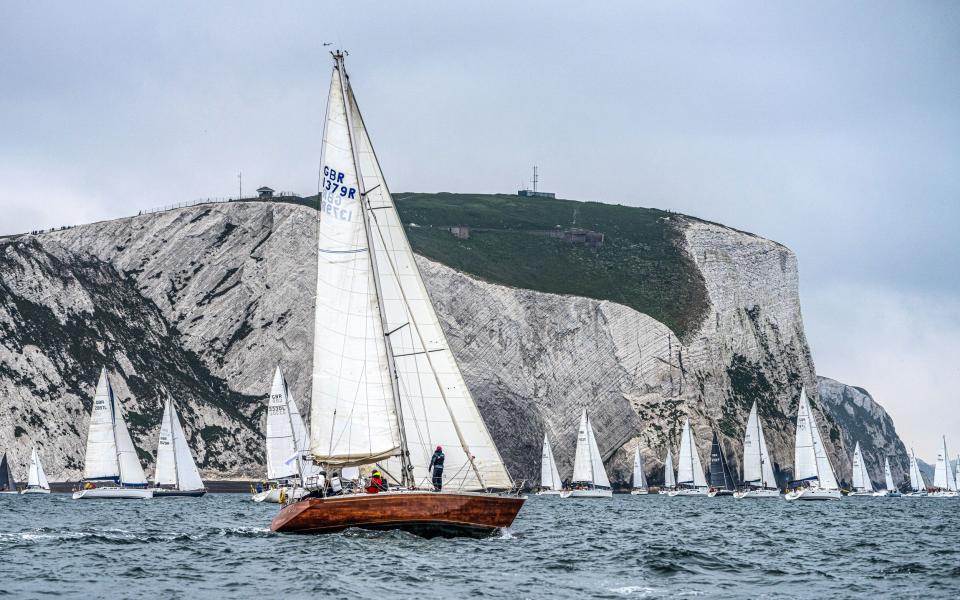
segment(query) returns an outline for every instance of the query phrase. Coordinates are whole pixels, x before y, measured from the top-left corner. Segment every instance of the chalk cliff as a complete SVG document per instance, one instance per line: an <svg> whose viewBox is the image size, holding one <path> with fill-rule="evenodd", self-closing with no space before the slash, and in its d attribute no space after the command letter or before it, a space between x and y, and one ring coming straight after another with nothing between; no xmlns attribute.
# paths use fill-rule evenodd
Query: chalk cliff
<svg viewBox="0 0 960 600"><path fill-rule="evenodd" d="M280 362L303 411L309 398L315 258L315 212L302 206L250 202L205 205L75 227L61 231L0 241L0 448L9 450L22 478L31 446L38 443L52 480L75 479L80 472L90 399L101 364L110 370L145 465L152 464L163 389L169 390L179 405L203 474L209 477L262 476L262 411L273 366ZM802 328L796 257L782 244L677 214L656 221L694 272L683 275L705 291L703 301L672 329L654 317L617 302L495 284L422 257L417 259L468 383L514 477L536 483L543 432L552 438L562 476L569 477L580 409L589 408L612 481L628 481L633 447L640 444L652 483L662 479L661 461L669 444L676 450L683 418L689 416L706 463L712 428L719 432L730 461L739 469L742 429L752 402L757 399L774 462L787 479L792 466L794 418L801 385L806 387L840 478L849 480L851 444L857 440L902 459L902 447L885 413L874 403L818 382Z"/></svg>

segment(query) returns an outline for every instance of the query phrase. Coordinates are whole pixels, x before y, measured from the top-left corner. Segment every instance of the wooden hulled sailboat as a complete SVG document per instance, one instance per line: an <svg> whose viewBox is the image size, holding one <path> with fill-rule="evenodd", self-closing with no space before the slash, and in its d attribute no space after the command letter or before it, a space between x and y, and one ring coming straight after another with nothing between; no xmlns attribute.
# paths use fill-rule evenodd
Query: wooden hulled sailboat
<svg viewBox="0 0 960 600"><path fill-rule="evenodd" d="M275 370L270 393L266 423L266 459L268 484L267 488L253 494L252 499L257 502L280 503L281 496L293 500L298 500L306 495L306 485L311 484L316 488L319 484L319 468L303 456L309 449L309 436L301 415L279 366Z"/></svg>
<svg viewBox="0 0 960 600"><path fill-rule="evenodd" d="M17 494L19 493L11 467L8 461L6 453L5 452L0 462L0 494Z"/></svg>
<svg viewBox="0 0 960 600"><path fill-rule="evenodd" d="M542 453L541 472L541 485L537 495L561 495L563 491L563 485L547 435L545 433Z"/></svg>
<svg viewBox="0 0 960 600"><path fill-rule="evenodd" d="M891 471L888 457L885 457L884 462L885 489L884 496L889 497L901 497L901 493L898 486L895 485Z"/></svg>
<svg viewBox="0 0 960 600"><path fill-rule="evenodd" d="M785 495L786 500L839 500L841 496L837 480L831 465L816 422L804 390L802 388L799 404L795 440L794 483L797 487Z"/></svg>
<svg viewBox="0 0 960 600"><path fill-rule="evenodd" d="M349 466L376 465L396 486L385 493L334 495L333 486L324 485L305 498L285 506L270 525L278 532L321 533L356 527L375 529L401 529L427 536L485 534L511 525L526 498L498 492L512 490L513 483L459 370L429 298L360 113L344 65L344 53L335 52L322 149L323 186L319 219L310 439L310 457L327 472ZM438 445L444 449L443 492L434 492L429 469L431 456Z"/></svg>
<svg viewBox="0 0 960 600"><path fill-rule="evenodd" d="M853 489L849 495L852 496L876 496L871 479L867 470L864 458L861 451L859 442L856 442L852 465L852 477Z"/></svg>
<svg viewBox="0 0 960 600"><path fill-rule="evenodd" d="M582 413L578 434L573 473L570 490L564 492L560 497L567 498L612 498L612 492L588 413L585 408Z"/></svg>
<svg viewBox="0 0 960 600"><path fill-rule="evenodd" d="M709 490L699 453L696 446L696 441L689 422L689 417L685 421L681 438L677 478L677 488L667 494L672 497L679 496L707 496Z"/></svg>
<svg viewBox="0 0 960 600"><path fill-rule="evenodd" d="M958 487L954 472L951 467L945 439L945 435L942 440L942 447L938 454L937 462L935 466L933 486L937 489L929 496L941 498L954 498L958 496Z"/></svg>
<svg viewBox="0 0 960 600"><path fill-rule="evenodd" d="M148 499L153 497L153 490L146 489L147 481L125 422L122 407L114 394L104 367L101 371L96 389L87 439L83 480L83 488L74 492L73 499Z"/></svg>
<svg viewBox="0 0 960 600"><path fill-rule="evenodd" d="M741 489L733 495L737 498L778 498L780 494L776 481L759 417L757 403L754 402L748 419L743 442L744 452L743 480Z"/></svg>
<svg viewBox="0 0 960 600"><path fill-rule="evenodd" d="M644 471L644 468L642 459L638 445L635 449L633 475L633 480L631 494L634 495L649 495L649 489Z"/></svg>
<svg viewBox="0 0 960 600"><path fill-rule="evenodd" d="M22 490L21 494L50 494L50 487L36 447L33 447L31 455L31 459L29 467L27 487Z"/></svg>
<svg viewBox="0 0 960 600"><path fill-rule="evenodd" d="M155 497L199 497L204 495L206 491L192 455L178 415L171 399L167 397L159 435L156 465L154 476L155 486L152 491Z"/></svg>
<svg viewBox="0 0 960 600"><path fill-rule="evenodd" d="M904 495L907 497L927 497L928 493L927 488L913 450L911 447L910 474L910 483L911 491Z"/></svg>
<svg viewBox="0 0 960 600"><path fill-rule="evenodd" d="M676 489L676 473L673 460L672 449L668 447L664 463L664 484L658 493L663 494L668 494Z"/></svg>
<svg viewBox="0 0 960 600"><path fill-rule="evenodd" d="M709 497L724 496L731 496L735 493L736 485L716 433L714 430L712 439L711 448L710 485Z"/></svg>

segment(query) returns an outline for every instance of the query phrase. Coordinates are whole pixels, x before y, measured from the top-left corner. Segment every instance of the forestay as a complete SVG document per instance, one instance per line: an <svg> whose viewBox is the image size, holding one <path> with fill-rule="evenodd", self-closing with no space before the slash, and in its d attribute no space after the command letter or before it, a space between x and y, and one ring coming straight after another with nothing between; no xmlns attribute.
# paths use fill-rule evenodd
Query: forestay
<svg viewBox="0 0 960 600"><path fill-rule="evenodd" d="M563 486L549 440L545 433L542 453L541 472L541 489L561 490Z"/></svg>
<svg viewBox="0 0 960 600"><path fill-rule="evenodd" d="M690 425L688 417L685 421L680 444L680 449L677 479L678 485L691 485L698 488L707 487L707 483L699 453L696 448L696 443Z"/></svg>
<svg viewBox="0 0 960 600"><path fill-rule="evenodd" d="M859 442L856 442L853 458L852 472L853 486L856 491L865 492L873 492L873 485L866 467L864 459L861 451Z"/></svg>
<svg viewBox="0 0 960 600"><path fill-rule="evenodd" d="M311 418L311 452L317 462L332 464L365 464L398 454L406 445L415 485L430 487L428 465L435 446L443 446L445 454L444 487L468 490L511 488L512 482L461 374L434 311L341 63L338 59L331 85L323 147L323 184L319 233L317 310L315 336L314 389ZM391 360L396 373L395 387L390 379Z"/></svg>

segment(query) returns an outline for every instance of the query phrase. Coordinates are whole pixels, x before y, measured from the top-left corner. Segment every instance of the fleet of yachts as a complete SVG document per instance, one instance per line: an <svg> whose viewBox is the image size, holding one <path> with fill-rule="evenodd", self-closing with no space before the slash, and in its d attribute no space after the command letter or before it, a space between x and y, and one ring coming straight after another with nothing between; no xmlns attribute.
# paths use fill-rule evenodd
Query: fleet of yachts
<svg viewBox="0 0 960 600"><path fill-rule="evenodd" d="M796 429L793 479L785 483L784 489L778 484L760 421L756 401L752 406L743 436L743 472L740 484L736 483L717 435L713 432L709 472L704 470L694 434L688 417L683 424L676 468L672 448L667 448L664 464L663 485L653 491L648 483L639 445L634 448L632 495L665 494L672 497L687 496L731 496L738 499L783 498L787 500L819 501L840 499L843 495L881 497L959 497L960 457L952 468L944 437L935 469L933 490L928 489L911 449L909 492L903 493L893 479L888 458L884 456L884 488L874 488L859 442L855 446L852 464L852 488L841 488L823 442L818 425L805 391L801 390ZM588 413L584 408L578 433L572 477L566 485L561 478L548 436L544 435L541 468L541 485L538 494L572 498L610 498L612 491Z"/></svg>

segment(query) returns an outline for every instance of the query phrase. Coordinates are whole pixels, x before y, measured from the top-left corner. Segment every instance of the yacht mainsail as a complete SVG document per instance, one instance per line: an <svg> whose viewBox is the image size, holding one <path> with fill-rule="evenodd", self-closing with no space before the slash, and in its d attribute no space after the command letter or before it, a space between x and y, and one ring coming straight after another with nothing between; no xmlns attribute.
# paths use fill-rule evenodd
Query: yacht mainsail
<svg viewBox="0 0 960 600"><path fill-rule="evenodd" d="M939 451L934 473L934 487L941 490L952 491L957 491L957 482L955 478L955 474L950 464L949 456L944 436L942 442L942 449Z"/></svg>
<svg viewBox="0 0 960 600"><path fill-rule="evenodd" d="M28 474L28 488L37 488L46 490L50 489L49 484L36 447L32 450Z"/></svg>
<svg viewBox="0 0 960 600"><path fill-rule="evenodd" d="M428 467L434 448L442 445L446 457L444 487L464 490L511 489L511 479L462 376L435 313L378 162L343 65L343 57L338 52L330 88L322 148L322 189L318 231L317 284L311 413L310 452L315 463L341 467L376 463L396 456L399 470L392 474L408 486L431 488Z"/></svg>
<svg viewBox="0 0 960 600"><path fill-rule="evenodd" d="M574 465L572 483L582 483L591 484L600 488L610 488L610 483L603 464L590 419L585 408L582 415L578 434Z"/></svg>
<svg viewBox="0 0 960 600"><path fill-rule="evenodd" d="M156 464L154 479L156 487L171 486L183 491L204 489L203 483L192 455L178 415L170 397L166 401L159 436Z"/></svg>
<svg viewBox="0 0 960 600"><path fill-rule="evenodd" d="M711 447L710 483L711 487L723 490L735 490L735 483L719 441L719 438L714 430Z"/></svg>
<svg viewBox="0 0 960 600"><path fill-rule="evenodd" d="M866 467L865 461L861 451L859 442L856 442L853 458L852 473L853 487L855 491L862 492L873 492L874 490L872 482Z"/></svg>
<svg viewBox="0 0 960 600"><path fill-rule="evenodd" d="M0 460L0 491L16 491L16 482L9 464L8 462L6 452Z"/></svg>
<svg viewBox="0 0 960 600"><path fill-rule="evenodd" d="M677 484L681 486L691 486L697 488L707 488L707 481L704 472L694 436L690 427L689 418L686 418L681 438L679 459L678 464Z"/></svg>
<svg viewBox="0 0 960 600"><path fill-rule="evenodd" d="M818 481L819 487L827 489L838 489L838 483L826 452L816 421L805 392L802 388L798 411L795 444L794 481Z"/></svg>
<svg viewBox="0 0 960 600"><path fill-rule="evenodd" d="M672 453L672 449L668 448L664 463L664 488L676 488L676 476Z"/></svg>
<svg viewBox="0 0 960 600"><path fill-rule="evenodd" d="M541 472L541 488L553 490L562 490L563 486L555 460L547 435L545 434L542 453Z"/></svg>
<svg viewBox="0 0 960 600"><path fill-rule="evenodd" d="M754 401L748 420L744 438L744 469L743 474L744 484L750 485L765 489L776 489L777 485L758 414L758 404Z"/></svg>
<svg viewBox="0 0 960 600"><path fill-rule="evenodd" d="M635 449L633 476L633 489L647 489L648 487L644 471L642 459L638 445Z"/></svg>
<svg viewBox="0 0 960 600"><path fill-rule="evenodd" d="M885 457L884 462L884 472L886 491L898 491L898 487L894 484L893 477L891 471L888 457Z"/></svg>
<svg viewBox="0 0 960 600"><path fill-rule="evenodd" d="M85 457L84 480L90 481L103 480L113 481L123 486L145 486L147 481L125 422L122 407L115 396L104 367L100 374L96 389L88 434Z"/></svg>
<svg viewBox="0 0 960 600"><path fill-rule="evenodd" d="M916 458L913 450L911 447L910 476L910 483L912 491L917 492L924 491L926 490L926 486Z"/></svg>
<svg viewBox="0 0 960 600"><path fill-rule="evenodd" d="M304 459L303 454L309 449L309 435L295 401L279 366L274 373L268 407L266 430L267 479L278 480L296 476L305 482L317 476L319 469L311 462Z"/></svg>

